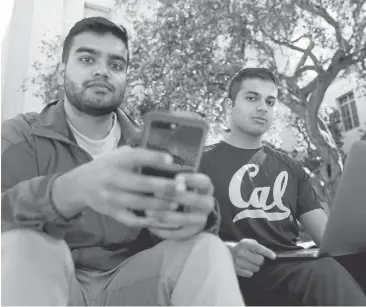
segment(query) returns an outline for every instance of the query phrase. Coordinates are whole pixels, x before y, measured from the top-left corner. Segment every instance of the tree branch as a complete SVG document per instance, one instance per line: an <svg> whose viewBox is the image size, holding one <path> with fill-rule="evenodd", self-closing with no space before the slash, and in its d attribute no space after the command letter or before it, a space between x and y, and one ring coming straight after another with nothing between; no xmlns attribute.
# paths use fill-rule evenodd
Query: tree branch
<svg viewBox="0 0 366 307"><path fill-rule="evenodd" d="M296 77L300 75L301 73L299 72L301 68L305 63L308 57L308 53L303 53L303 54L295 69L294 73L294 77L295 75Z"/></svg>
<svg viewBox="0 0 366 307"><path fill-rule="evenodd" d="M346 56L344 50L339 49L335 53L327 70L321 75L321 79L317 77L311 82L307 85L308 95L311 94L307 108L307 115L313 118L317 118L319 109L324 97L325 92L341 70L351 65L353 58L353 54ZM302 91L303 94L305 94L305 87ZM315 133L315 131L312 132Z"/></svg>
<svg viewBox="0 0 366 307"><path fill-rule="evenodd" d="M291 66L291 64L290 66L291 62L289 58L286 62L286 64L284 70L285 71L289 71L289 70Z"/></svg>
<svg viewBox="0 0 366 307"><path fill-rule="evenodd" d="M303 53L302 57L299 62L295 70L294 75L296 77L300 76L303 72L311 69L304 69L303 66L305 63L308 57L315 45L313 41L310 41L310 43L305 53ZM313 66L305 66L308 67L312 67L312 70L318 71L314 64Z"/></svg>
<svg viewBox="0 0 366 307"><path fill-rule="evenodd" d="M336 39L338 43L340 49L347 51L351 48L350 47L348 43L343 37L341 32L339 23L322 7L311 2L313 1L310 0L306 1L300 0L301 1L296 1L295 3L299 8L304 10L312 14L322 18L324 20L330 25L334 28L336 35Z"/></svg>
<svg viewBox="0 0 366 307"><path fill-rule="evenodd" d="M339 49L335 53L331 60L331 62L326 72L327 75L334 75L336 76L341 70L346 68L347 67L365 59L366 55L366 46L365 46L358 52L346 55L344 51ZM355 54L360 53L357 55Z"/></svg>
<svg viewBox="0 0 366 307"><path fill-rule="evenodd" d="M267 42L257 40L253 38L252 37L253 43L254 43L270 57L270 60L274 60L273 61L275 64L277 69L277 65L273 48L266 43Z"/></svg>
<svg viewBox="0 0 366 307"><path fill-rule="evenodd" d="M322 80L324 81L323 84L327 88L330 84L336 77L340 71L351 65L361 61L366 58L366 46L361 49L359 56L355 58L355 54L344 55L346 53L342 50L338 50L334 55L328 68L321 76ZM301 88L301 92L303 97L306 101L310 94L312 94L315 90L319 90L318 87L319 76L317 76L303 88Z"/></svg>
<svg viewBox="0 0 366 307"><path fill-rule="evenodd" d="M305 66L304 66L298 69L295 73L294 77L297 77L302 76L300 75L306 71L316 71L317 73L317 70L315 66L313 65L307 65Z"/></svg>
<svg viewBox="0 0 366 307"><path fill-rule="evenodd" d="M305 99L307 99L307 98L314 90L318 81L318 77L315 78L305 86L301 89L301 91Z"/></svg>
<svg viewBox="0 0 366 307"><path fill-rule="evenodd" d="M361 10L362 7L366 2L365 0L354 0L356 1L351 1L352 3L356 5L355 8L352 13L354 19L357 25L357 21L359 17Z"/></svg>
<svg viewBox="0 0 366 307"><path fill-rule="evenodd" d="M318 73L322 72L322 68L320 65L318 60L314 54L310 51L308 49L304 49L296 46L288 42L279 40L272 37L269 37L273 42L279 45L284 46L296 51L306 54L310 57L314 64Z"/></svg>
<svg viewBox="0 0 366 307"><path fill-rule="evenodd" d="M299 36L297 39L291 40L291 44L295 44L296 43L302 39L305 38L309 38L309 35L307 34L306 34Z"/></svg>
<svg viewBox="0 0 366 307"><path fill-rule="evenodd" d="M361 35L362 35L366 27L366 17L360 22L359 29L360 30L358 30Z"/></svg>
<svg viewBox="0 0 366 307"><path fill-rule="evenodd" d="M295 114L300 118L305 118L305 109L302 105L298 104L295 100L292 100L288 101L288 99L286 103L283 103Z"/></svg>
<svg viewBox="0 0 366 307"><path fill-rule="evenodd" d="M285 81L288 93L283 96L284 100L284 104L294 113L300 118L304 118L305 116L305 108L303 96L300 89L295 80L294 77L288 77L280 73L278 74L281 80Z"/></svg>
<svg viewBox="0 0 366 307"><path fill-rule="evenodd" d="M305 63L307 57L309 56L313 62L314 66L315 66L318 73L321 73L323 70L318 60L314 54L310 51L314 48L314 43L311 41L307 49L305 49L295 46L294 43L295 42L299 41L302 37L307 37L307 34L303 35L298 38L294 40L294 42L282 41L273 37L264 29L262 25L259 17L257 13L255 12L253 13L258 22L258 26L263 35L269 39L273 42L279 45L284 46L293 50L300 52L304 54L303 59L305 54L306 55L305 60L301 59L299 65L302 61ZM303 65L303 62L302 64L297 66L299 67Z"/></svg>
<svg viewBox="0 0 366 307"><path fill-rule="evenodd" d="M294 123L294 125L300 134L301 133L303 135L303 139L306 144L306 145L309 151L311 148L311 142L309 137L307 133L307 128L305 124L303 128L300 124L300 118L295 118ZM303 119L302 117L301 119Z"/></svg>

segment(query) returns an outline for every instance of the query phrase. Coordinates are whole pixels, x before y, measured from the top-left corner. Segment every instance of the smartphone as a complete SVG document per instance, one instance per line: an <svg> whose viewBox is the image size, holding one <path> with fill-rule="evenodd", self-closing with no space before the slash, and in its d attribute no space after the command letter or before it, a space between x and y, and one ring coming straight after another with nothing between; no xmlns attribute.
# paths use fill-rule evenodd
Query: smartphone
<svg viewBox="0 0 366 307"><path fill-rule="evenodd" d="M182 116L160 111L154 111L147 114L145 118L145 127L141 147L161 151L171 154L173 158L173 164L167 169L159 169L155 167L141 167L141 173L153 176L160 176L168 178L174 178L178 172L195 172L199 169L200 162L208 132L208 124L201 118Z"/></svg>
<svg viewBox="0 0 366 307"><path fill-rule="evenodd" d="M157 111L152 111L145 116L145 124L143 137L140 146L144 148L161 151L168 153L173 156L173 163L168 168L160 169L157 167L148 167L144 166L140 168L140 173L152 176L159 176L169 178L174 178L178 173L185 172L196 172L199 168L200 163L209 128L207 123L202 118L191 117L171 114L167 112ZM179 229L174 225L169 225L165 223L160 223L152 226L159 228L168 229ZM180 205L176 211L185 211L184 206ZM140 216L145 214L140 212Z"/></svg>

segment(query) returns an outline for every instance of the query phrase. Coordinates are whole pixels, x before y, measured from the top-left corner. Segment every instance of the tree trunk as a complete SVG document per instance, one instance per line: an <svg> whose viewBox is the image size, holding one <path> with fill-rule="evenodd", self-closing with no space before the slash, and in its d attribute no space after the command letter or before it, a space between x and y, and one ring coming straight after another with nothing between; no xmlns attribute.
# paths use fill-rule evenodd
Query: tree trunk
<svg viewBox="0 0 366 307"><path fill-rule="evenodd" d="M311 95L307 104L305 115L305 120L309 136L312 143L316 146L317 152L321 159L322 165L320 169L317 173L318 177L317 179L322 181L324 184L322 187L324 194L318 196L325 202L330 206L331 206L342 172L343 167L341 157L331 134L326 125L318 116L319 108L324 97L325 90L327 89L328 85L323 82L319 82L316 88Z"/></svg>

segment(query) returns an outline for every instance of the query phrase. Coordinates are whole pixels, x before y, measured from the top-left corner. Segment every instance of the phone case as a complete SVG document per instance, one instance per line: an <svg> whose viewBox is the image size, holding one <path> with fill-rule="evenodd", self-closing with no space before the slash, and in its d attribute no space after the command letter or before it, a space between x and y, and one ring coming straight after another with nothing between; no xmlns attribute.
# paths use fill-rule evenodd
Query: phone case
<svg viewBox="0 0 366 307"><path fill-rule="evenodd" d="M202 136L199 142L199 147L197 151L197 155L195 157L195 163L194 167L182 165L173 165L177 168L168 174L165 172L155 168L147 167L141 167L137 172L147 174L145 175L161 176L169 178L174 178L177 173L182 172L195 172L198 170L209 128L208 124L202 118L189 117L182 115L177 115L162 111L151 111L144 117L145 125L142 139L140 143L140 147L147 148L148 146L148 142L151 130L152 123L157 122L162 122L170 124L182 124L193 127L199 127L202 131ZM167 224L163 222L159 223L156 223L153 227L161 229L174 230L179 230L178 226ZM186 208L184 206L180 205L176 211L180 212L184 212ZM145 211L135 211L140 216L145 216Z"/></svg>
<svg viewBox="0 0 366 307"><path fill-rule="evenodd" d="M201 128L203 132L201 141L198 149L198 153L196 159L196 164L191 171L195 172L198 170L208 132L209 130L209 126L203 119L194 117L194 113L191 117L184 115L178 115L170 113L163 111L152 111L147 113L144 120L145 126L143 137L141 144L141 147L146 148L152 123L155 121L170 123L175 124L184 124L193 127L197 127ZM182 171L186 170L183 167Z"/></svg>

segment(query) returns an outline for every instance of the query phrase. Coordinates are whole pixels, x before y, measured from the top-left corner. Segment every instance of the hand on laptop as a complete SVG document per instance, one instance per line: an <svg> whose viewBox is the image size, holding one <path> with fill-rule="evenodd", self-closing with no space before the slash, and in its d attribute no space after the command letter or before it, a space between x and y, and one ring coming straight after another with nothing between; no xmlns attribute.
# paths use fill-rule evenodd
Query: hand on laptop
<svg viewBox="0 0 366 307"><path fill-rule="evenodd" d="M261 266L264 262L265 257L273 260L276 258L276 254L271 250L260 244L254 239L244 239L237 243L233 243L231 242L227 244L233 256L234 264L237 275L248 278L253 277L254 273L258 272Z"/></svg>

